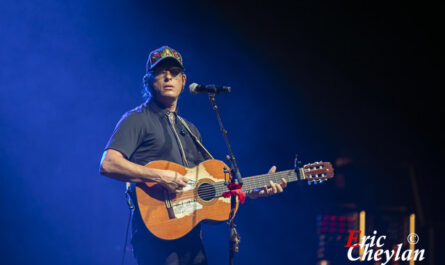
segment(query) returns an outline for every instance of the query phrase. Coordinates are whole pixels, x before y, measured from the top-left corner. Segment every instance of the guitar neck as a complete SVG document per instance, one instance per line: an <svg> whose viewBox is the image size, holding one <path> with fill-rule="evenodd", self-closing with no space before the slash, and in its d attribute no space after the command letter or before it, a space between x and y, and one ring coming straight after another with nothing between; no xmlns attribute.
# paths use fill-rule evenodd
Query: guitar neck
<svg viewBox="0 0 445 265"><path fill-rule="evenodd" d="M281 171L269 174L265 174L259 175L243 178L243 184L242 191L247 192L257 189L265 187L263 186L268 186L271 184L268 182L272 181L275 183L281 183L283 178L289 183L303 179L304 175L301 168L298 168L299 173L298 175L294 169L289 170Z"/></svg>

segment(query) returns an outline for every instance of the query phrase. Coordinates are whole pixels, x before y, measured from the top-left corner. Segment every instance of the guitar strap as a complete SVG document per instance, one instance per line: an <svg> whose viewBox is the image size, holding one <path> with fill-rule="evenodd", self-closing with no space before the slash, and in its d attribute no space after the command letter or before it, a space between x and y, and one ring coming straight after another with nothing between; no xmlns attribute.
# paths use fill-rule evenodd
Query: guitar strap
<svg viewBox="0 0 445 265"><path fill-rule="evenodd" d="M195 136L186 122L183 118L178 115L179 116L177 116L179 120L184 126L190 134L197 145L202 151L205 157L205 159L214 159L212 155L210 153L203 145L200 141L197 136Z"/></svg>

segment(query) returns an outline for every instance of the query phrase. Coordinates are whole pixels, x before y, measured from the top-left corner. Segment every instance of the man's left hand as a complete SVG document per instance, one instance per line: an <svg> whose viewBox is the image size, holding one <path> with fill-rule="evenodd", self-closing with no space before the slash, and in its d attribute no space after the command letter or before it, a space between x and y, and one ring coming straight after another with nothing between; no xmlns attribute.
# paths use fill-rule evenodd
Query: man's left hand
<svg viewBox="0 0 445 265"><path fill-rule="evenodd" d="M282 180L281 184L275 183L271 181L269 182L270 186L265 186L261 189L257 189L247 195L252 199L255 199L259 197L267 197L271 195L283 192L283 189L287 186L287 182L284 178L280 179ZM275 173L276 171L276 166L272 166L268 173L268 174Z"/></svg>

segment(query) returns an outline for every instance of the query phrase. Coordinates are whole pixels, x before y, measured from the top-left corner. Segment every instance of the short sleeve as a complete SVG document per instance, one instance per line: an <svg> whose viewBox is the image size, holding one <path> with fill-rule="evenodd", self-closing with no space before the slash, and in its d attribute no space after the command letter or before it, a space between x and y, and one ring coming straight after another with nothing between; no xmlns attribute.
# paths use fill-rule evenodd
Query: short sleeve
<svg viewBox="0 0 445 265"><path fill-rule="evenodd" d="M139 113L132 112L128 112L122 116L106 146L105 149L113 149L118 151L122 153L128 159L130 158L137 148L142 142L144 131L144 123L143 116Z"/></svg>

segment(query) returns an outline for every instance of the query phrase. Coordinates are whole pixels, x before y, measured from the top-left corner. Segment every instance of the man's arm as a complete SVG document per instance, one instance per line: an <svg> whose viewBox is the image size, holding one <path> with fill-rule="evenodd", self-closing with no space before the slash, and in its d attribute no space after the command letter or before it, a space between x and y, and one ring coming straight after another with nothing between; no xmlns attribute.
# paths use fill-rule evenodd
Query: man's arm
<svg viewBox="0 0 445 265"><path fill-rule="evenodd" d="M134 163L126 159L122 153L113 149L107 149L103 154L100 165L100 174L120 181L131 182L135 183L150 182L154 181L159 183L171 191L174 192L185 186L188 181L186 177L174 171L149 168Z"/></svg>

